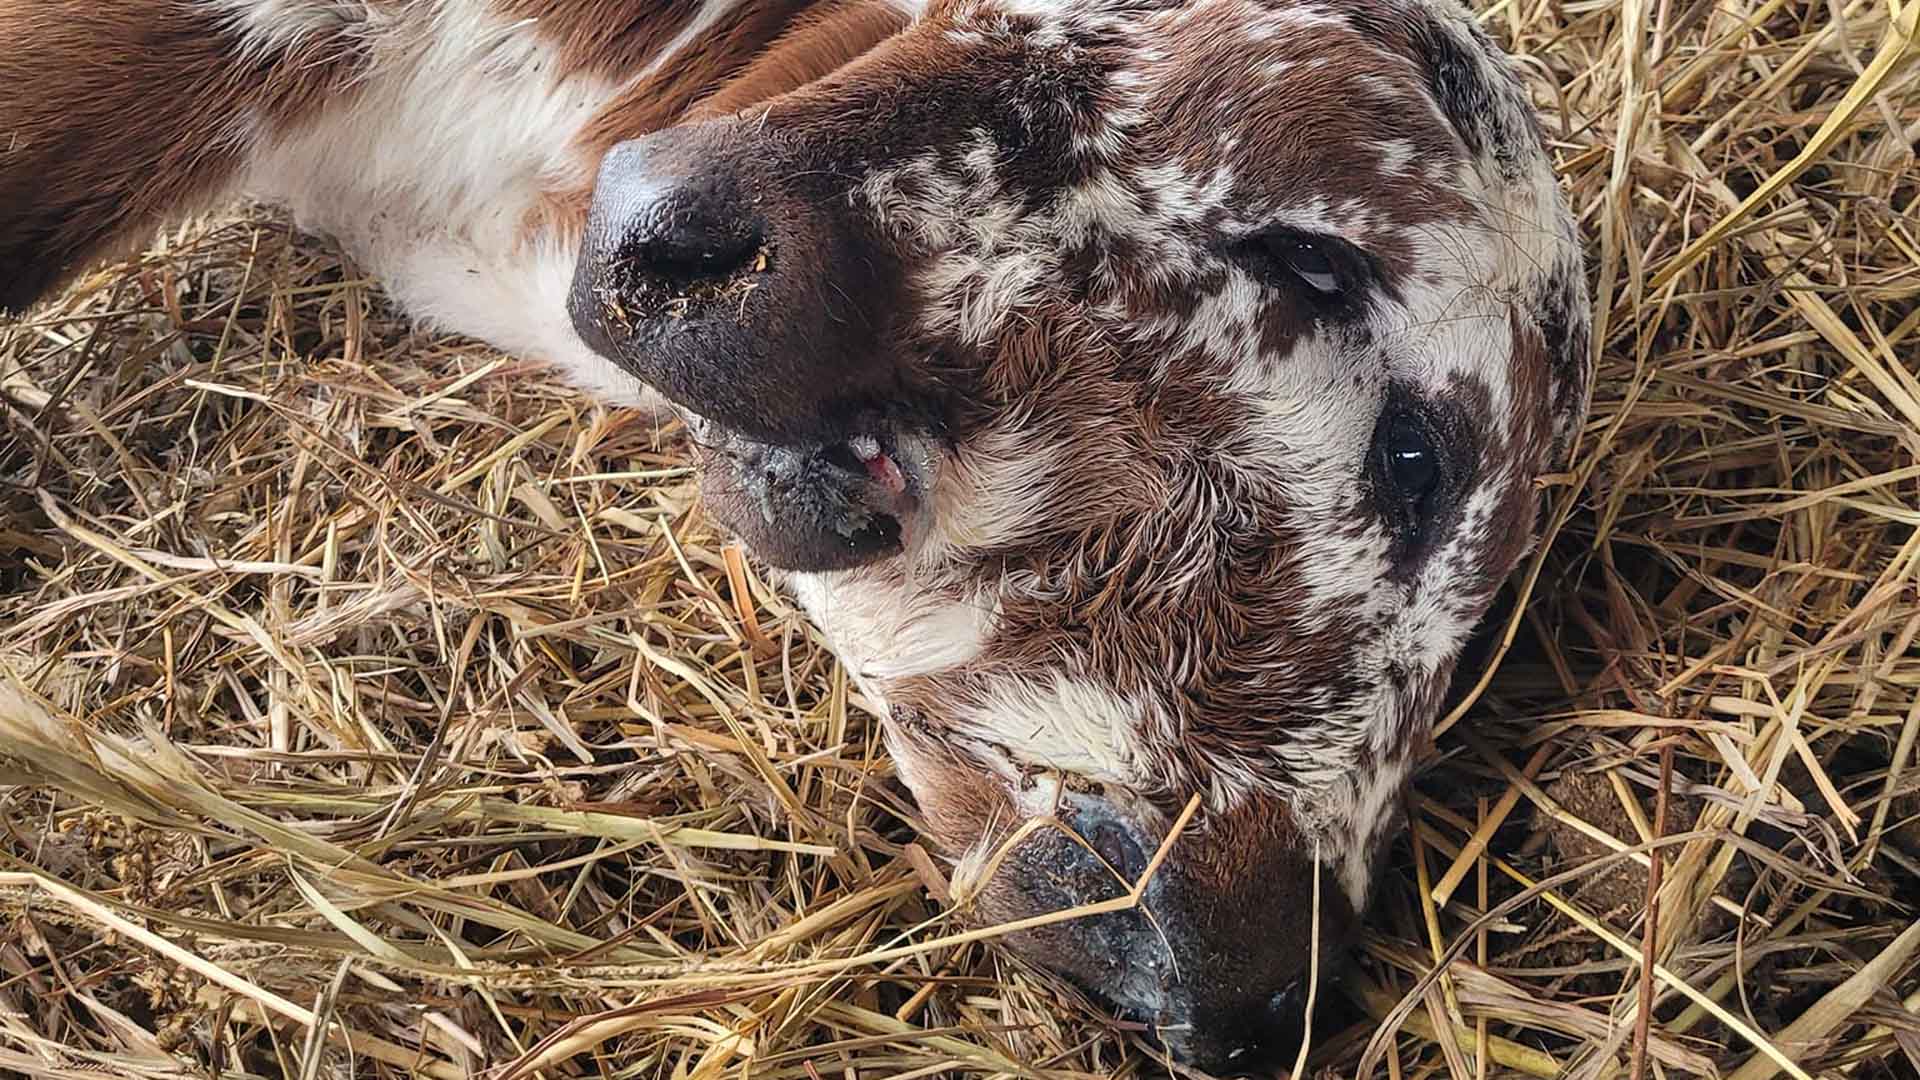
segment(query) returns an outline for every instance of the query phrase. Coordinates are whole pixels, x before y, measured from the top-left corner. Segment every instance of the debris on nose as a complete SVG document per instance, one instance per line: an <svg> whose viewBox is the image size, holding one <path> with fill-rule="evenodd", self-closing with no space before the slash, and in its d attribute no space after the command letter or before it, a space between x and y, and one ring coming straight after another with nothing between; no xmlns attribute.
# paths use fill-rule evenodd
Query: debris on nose
<svg viewBox="0 0 1920 1080"><path fill-rule="evenodd" d="M606 280L596 291L608 320L630 331L638 320L649 319L681 320L706 313L723 305L745 305L747 296L757 288L770 266L770 248L763 242L746 255L704 250L679 262L663 255L625 254L610 266Z"/></svg>

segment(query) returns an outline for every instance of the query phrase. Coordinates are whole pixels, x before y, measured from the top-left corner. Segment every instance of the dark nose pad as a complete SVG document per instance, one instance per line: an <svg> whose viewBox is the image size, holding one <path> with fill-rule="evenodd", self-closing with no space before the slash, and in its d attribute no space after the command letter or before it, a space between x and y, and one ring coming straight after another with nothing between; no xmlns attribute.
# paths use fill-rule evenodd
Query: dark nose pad
<svg viewBox="0 0 1920 1080"><path fill-rule="evenodd" d="M1259 1002L1225 1013L1189 1015L1188 1029L1173 1039L1185 1053L1188 1063L1210 1075L1222 1078L1271 1077L1293 1065L1306 1034L1306 986L1303 980Z"/></svg>
<svg viewBox="0 0 1920 1080"><path fill-rule="evenodd" d="M1292 1066L1305 1036L1305 985L1301 983L1271 996L1266 1003L1236 1021L1225 1024L1218 1043L1211 1050L1208 1071L1221 1078L1267 1077Z"/></svg>

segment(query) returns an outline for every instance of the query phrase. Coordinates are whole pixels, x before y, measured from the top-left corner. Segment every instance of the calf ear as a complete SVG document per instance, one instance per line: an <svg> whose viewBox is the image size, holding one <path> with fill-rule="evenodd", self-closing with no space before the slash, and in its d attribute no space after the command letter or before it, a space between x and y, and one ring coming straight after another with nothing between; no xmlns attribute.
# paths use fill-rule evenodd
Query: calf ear
<svg viewBox="0 0 1920 1080"><path fill-rule="evenodd" d="M163 0L5 0L0 7L0 186L0 312L20 312L97 262L135 246L165 220L227 191L252 148L326 97L351 60L325 52L325 43L286 36L218 14L217 5Z"/></svg>

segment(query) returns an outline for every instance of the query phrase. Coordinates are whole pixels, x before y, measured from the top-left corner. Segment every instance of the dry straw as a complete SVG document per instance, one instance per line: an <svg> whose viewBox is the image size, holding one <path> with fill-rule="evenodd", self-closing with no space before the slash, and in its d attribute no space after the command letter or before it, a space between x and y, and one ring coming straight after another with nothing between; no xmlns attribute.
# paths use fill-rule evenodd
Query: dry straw
<svg viewBox="0 0 1920 1080"><path fill-rule="evenodd" d="M1105 1020L953 919L943 899L971 888L925 851L866 706L796 611L715 535L671 436L570 393L537 365L412 330L332 251L257 213L196 224L0 333L0 1075L39 1077L309 1076L696 1077L1135 1076L1164 1070L1133 1028ZM1920 362L1919 0L1500 0L1483 17L1529 69L1595 258L1600 391L1573 470L1549 479L1553 533L1467 669L1354 966L1320 965L1310 1070L1395 1077L1912 1076L1920 1069Z"/></svg>

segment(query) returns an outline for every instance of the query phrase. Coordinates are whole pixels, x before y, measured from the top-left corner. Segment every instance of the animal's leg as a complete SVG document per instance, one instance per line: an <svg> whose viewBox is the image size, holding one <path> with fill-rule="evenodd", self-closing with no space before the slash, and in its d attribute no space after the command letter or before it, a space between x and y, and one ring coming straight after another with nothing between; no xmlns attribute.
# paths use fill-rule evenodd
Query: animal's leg
<svg viewBox="0 0 1920 1080"><path fill-rule="evenodd" d="M126 248L170 217L219 195L234 181L250 151L318 106L350 73L353 57L321 48L262 51L247 45L244 4L181 0L0 0L0 183L0 311L20 311L91 265Z"/></svg>

